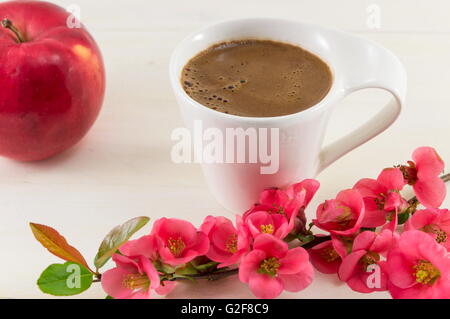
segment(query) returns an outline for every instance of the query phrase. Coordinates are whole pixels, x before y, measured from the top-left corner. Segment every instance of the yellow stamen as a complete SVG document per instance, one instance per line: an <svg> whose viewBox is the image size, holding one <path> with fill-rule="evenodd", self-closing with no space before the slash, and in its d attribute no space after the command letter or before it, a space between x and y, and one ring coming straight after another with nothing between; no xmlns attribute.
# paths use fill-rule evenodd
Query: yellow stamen
<svg viewBox="0 0 450 319"><path fill-rule="evenodd" d="M369 251L367 254L366 254L360 259L360 263L363 265L364 269L367 269L368 266L374 264L375 264L380 260L380 256L378 253Z"/></svg>
<svg viewBox="0 0 450 319"><path fill-rule="evenodd" d="M346 227L352 222L353 218L353 213L351 209L349 207L345 206L336 206L336 209L342 209L343 212L338 216L336 221L340 226L345 227Z"/></svg>
<svg viewBox="0 0 450 319"><path fill-rule="evenodd" d="M445 231L441 230L440 230L436 232L437 238L436 236L436 240L438 243L442 243L447 241L447 233Z"/></svg>
<svg viewBox="0 0 450 319"><path fill-rule="evenodd" d="M440 276L440 271L433 264L428 261L422 260L421 260L414 266L413 267L414 271L413 274L416 279L417 282L425 285L426 284L431 285L435 283L436 281Z"/></svg>
<svg viewBox="0 0 450 319"><path fill-rule="evenodd" d="M273 234L274 230L274 228L272 224L268 224L266 225L261 225L260 228L261 232L268 234Z"/></svg>
<svg viewBox="0 0 450 319"><path fill-rule="evenodd" d="M403 174L405 181L410 185L414 185L417 181L417 168L415 163L411 161L408 161L408 165L401 165L399 168Z"/></svg>
<svg viewBox="0 0 450 319"><path fill-rule="evenodd" d="M232 234L228 239L226 243L226 250L230 253L236 253L237 251L237 236L236 234Z"/></svg>
<svg viewBox="0 0 450 319"><path fill-rule="evenodd" d="M340 257L339 255L334 248L330 247L327 247L322 251L321 256L325 261L330 263L335 261L339 259Z"/></svg>
<svg viewBox="0 0 450 319"><path fill-rule="evenodd" d="M431 224L422 228L421 230L425 232L435 234L436 236L436 240L438 243L442 243L447 241L447 236L448 236L446 232L442 230L439 226L432 224Z"/></svg>
<svg viewBox="0 0 450 319"><path fill-rule="evenodd" d="M174 256L177 257L181 255L185 248L185 244L183 240L180 238L175 239L171 238L169 238L167 244L169 249Z"/></svg>
<svg viewBox="0 0 450 319"><path fill-rule="evenodd" d="M260 264L260 268L259 266L258 272L262 274L266 274L273 277L276 276L278 269L280 266L279 260L275 257L271 257L267 259L264 259Z"/></svg>
<svg viewBox="0 0 450 319"><path fill-rule="evenodd" d="M279 214L285 216L286 216L286 211L285 213L284 207L275 205L274 203L273 205L274 209L271 209L271 213L274 214Z"/></svg>
<svg viewBox="0 0 450 319"><path fill-rule="evenodd" d="M150 284L150 281L147 276L138 274L127 274L123 279L122 283L124 287L131 289L147 288Z"/></svg>

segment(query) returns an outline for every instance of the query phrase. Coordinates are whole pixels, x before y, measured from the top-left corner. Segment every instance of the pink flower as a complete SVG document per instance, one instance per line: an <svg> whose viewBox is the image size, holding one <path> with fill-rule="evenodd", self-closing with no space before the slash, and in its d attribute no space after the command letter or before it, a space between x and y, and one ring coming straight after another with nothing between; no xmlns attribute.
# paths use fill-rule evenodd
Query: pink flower
<svg viewBox="0 0 450 319"><path fill-rule="evenodd" d="M320 183L316 180L312 179L306 179L301 182L291 185L286 191L286 192L293 202L296 202L295 206L300 208L294 222L294 227L295 233L299 233L301 234L306 233L306 228L307 220L305 214L305 210L316 193L320 187Z"/></svg>
<svg viewBox="0 0 450 319"><path fill-rule="evenodd" d="M135 240L131 240L122 245L119 249L121 254L114 254L113 259L116 263L116 268L109 270L102 275L102 284L105 291L111 296L117 299L145 299L150 298L151 289L153 289L160 295L165 295L171 292L175 286L176 282L165 281L160 283L159 274L152 262L158 258L156 240L153 235L147 235Z"/></svg>
<svg viewBox="0 0 450 319"><path fill-rule="evenodd" d="M404 232L401 236L396 246L388 253L385 270L388 276L388 288L393 298L398 299L446 299L450 298L450 256L442 245L440 245L430 236L420 231L413 230Z"/></svg>
<svg viewBox="0 0 450 319"><path fill-rule="evenodd" d="M365 211L363 198L359 192L351 189L343 190L337 195L336 199L326 201L317 208L316 214L317 218L312 221L318 227L335 235L339 235L348 236L358 231L361 226Z"/></svg>
<svg viewBox="0 0 450 319"><path fill-rule="evenodd" d="M403 174L399 168L385 168L379 175L377 179L362 179L356 183L353 188L359 191L363 198L365 206L365 216L361 226L370 228L380 226L385 224L387 220L392 220L394 214L400 212L408 207L407 201L403 199L399 193L403 188L406 183L404 182Z"/></svg>
<svg viewBox="0 0 450 319"><path fill-rule="evenodd" d="M189 262L198 256L205 255L209 249L209 240L207 235L202 232L200 232L189 222L183 220L172 218L161 218L154 223L152 233L155 237L159 254L163 262L172 266L180 265Z"/></svg>
<svg viewBox="0 0 450 319"><path fill-rule="evenodd" d="M446 195L446 190L445 183L439 178L439 174L444 170L444 162L433 147L420 147L415 150L412 155L413 161L409 161L407 166L405 165L400 167L407 183L412 186L417 197L421 204L428 208L438 208L442 203Z"/></svg>
<svg viewBox="0 0 450 319"><path fill-rule="evenodd" d="M450 249L450 214L449 210L445 209L427 209L416 211L414 215L409 219L405 225L405 230L420 230L428 234L448 250Z"/></svg>
<svg viewBox="0 0 450 319"><path fill-rule="evenodd" d="M285 192L292 201L298 201L296 206L307 207L312 199L319 188L321 184L317 180L311 179L306 179L301 182L291 185Z"/></svg>
<svg viewBox="0 0 450 319"><path fill-rule="evenodd" d="M282 213L286 214L288 218L301 207L306 207L309 203L318 189L320 185L318 181L311 179L306 179L299 183L291 185L288 189L284 191L276 188L263 191L260 196L260 204L268 206L272 208L273 212Z"/></svg>
<svg viewBox="0 0 450 319"><path fill-rule="evenodd" d="M154 235L147 235L139 238L135 240L130 240L122 245L119 249L122 255L131 256L137 256L141 255L150 259L154 261L158 259L158 250L157 243L156 239Z"/></svg>
<svg viewBox="0 0 450 319"><path fill-rule="evenodd" d="M351 253L344 258L339 268L339 278L347 283L352 290L363 293L386 290L386 276L382 270L381 263L381 256L387 253L394 241L394 237L392 231L388 230L383 230L380 234L370 231L365 231L359 234L354 240ZM378 270L373 266L378 265Z"/></svg>
<svg viewBox="0 0 450 319"><path fill-rule="evenodd" d="M353 243L355 239L359 233L359 229L358 231L350 235L343 236L341 235L332 234L331 237L332 243L334 248L341 258L343 258L347 256L352 250Z"/></svg>
<svg viewBox="0 0 450 319"><path fill-rule="evenodd" d="M249 251L251 243L248 232L244 226L241 217L237 215L237 229L235 228L230 220L224 217L219 217L207 216L199 229L209 237L210 245L209 250L206 255L209 259L219 263L218 268L229 266L238 263L243 255Z"/></svg>
<svg viewBox="0 0 450 319"><path fill-rule="evenodd" d="M305 179L304 181L290 186L287 190L273 189L267 189L261 193L259 203L255 205L249 210L245 212L243 218L246 223L249 216L255 213L266 212L272 215L279 215L284 217L288 222L287 234L294 229L301 233L305 230L306 220L304 210L307 206L317 191L320 185L318 181L311 179ZM281 223L281 219L276 217L274 222Z"/></svg>
<svg viewBox="0 0 450 319"><path fill-rule="evenodd" d="M255 296L259 298L274 298L280 295L283 290L293 292L297 292L305 288L312 282L313 276L313 270L307 251L300 247L289 250L287 243L268 234L262 234L256 238L253 246L253 250L242 259L239 269L239 279L243 282L248 284L250 289Z"/></svg>
<svg viewBox="0 0 450 319"><path fill-rule="evenodd" d="M146 299L150 298L151 289L155 289L158 294L168 294L175 283L173 282L164 282L164 286L161 286L160 281L159 274L149 259L143 256L129 257L118 254L114 254L112 258L116 265L116 267L105 272L102 276L102 286L105 292L116 299Z"/></svg>
<svg viewBox="0 0 450 319"><path fill-rule="evenodd" d="M331 239L320 244L315 246L309 250L310 257L312 265L319 271L326 274L333 274L338 272L339 267L342 263L342 259L341 257L334 247Z"/></svg>
<svg viewBox="0 0 450 319"><path fill-rule="evenodd" d="M284 238L289 234L293 227L289 224L287 219L283 215L277 214L271 214L266 211L256 211L249 215L246 220L246 224L250 232L255 239L259 235L265 233L272 235L280 239Z"/></svg>

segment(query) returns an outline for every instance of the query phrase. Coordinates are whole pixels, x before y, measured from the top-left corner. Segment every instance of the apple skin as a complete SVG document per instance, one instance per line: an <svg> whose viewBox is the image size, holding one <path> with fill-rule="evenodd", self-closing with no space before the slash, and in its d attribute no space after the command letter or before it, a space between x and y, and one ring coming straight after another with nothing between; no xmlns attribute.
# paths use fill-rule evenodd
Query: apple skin
<svg viewBox="0 0 450 319"><path fill-rule="evenodd" d="M26 0L4 2L0 3L0 20L9 19L26 40L20 44L16 35L10 30L0 26L0 155L20 161L33 161L45 159L69 148L81 140L94 123L102 106L105 89L105 74L103 60L97 44L85 28L69 28L67 22L70 13L58 6L47 2Z"/></svg>

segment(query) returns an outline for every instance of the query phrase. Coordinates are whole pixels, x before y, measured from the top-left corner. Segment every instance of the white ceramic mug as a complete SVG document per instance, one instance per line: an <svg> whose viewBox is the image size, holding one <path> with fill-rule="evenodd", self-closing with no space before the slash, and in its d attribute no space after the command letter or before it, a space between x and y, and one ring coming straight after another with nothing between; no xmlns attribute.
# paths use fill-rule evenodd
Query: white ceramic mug
<svg viewBox="0 0 450 319"><path fill-rule="evenodd" d="M228 128L279 128L280 137L279 160L279 171L271 175L262 175L260 171L261 163L223 164L202 164L204 174L212 192L218 201L226 208L240 214L258 200L260 191L269 187L284 187L291 183L307 178L313 178L325 168L345 154L387 129L397 118L404 102L406 91L406 72L398 58L384 48L368 40L331 29L293 21L263 18L250 18L219 23L191 35L179 44L173 53L170 65L170 79L187 128L192 129L195 120L201 120L204 127L212 127L224 130ZM324 99L314 106L295 114L275 117L241 117L215 111L202 105L191 98L184 91L180 81L182 69L188 61L198 53L212 45L224 41L249 38L269 39L298 45L323 59L331 68L333 75L332 87ZM376 115L351 133L330 145L321 148L328 121L336 103L354 91L365 88L380 88L389 91L393 96L392 100Z"/></svg>

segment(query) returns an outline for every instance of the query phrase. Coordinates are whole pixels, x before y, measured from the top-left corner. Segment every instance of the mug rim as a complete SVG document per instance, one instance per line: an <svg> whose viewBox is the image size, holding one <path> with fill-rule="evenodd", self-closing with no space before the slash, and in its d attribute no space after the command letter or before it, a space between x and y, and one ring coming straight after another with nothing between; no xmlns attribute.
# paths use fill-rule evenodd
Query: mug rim
<svg viewBox="0 0 450 319"><path fill-rule="evenodd" d="M332 63L312 50L306 49L299 44L289 43L298 46L303 49L318 57L327 64L331 71L332 75L332 81L330 89L324 97L317 103L301 111L285 115L266 117L257 117L243 116L225 113L214 110L198 102L188 95L182 87L181 80L181 72L177 72L176 61L179 52L198 35L207 32L213 28L228 24L250 21L267 21L273 23L290 23L299 26L306 26L321 30L328 32L339 33L344 33L337 30L299 21L287 19L273 18L254 17L252 18L246 18L230 19L219 22L213 23L201 29L190 34L181 41L175 48L170 58L169 73L172 86L176 94L179 94L195 108L207 112L211 112L212 115L219 116L228 119L237 120L245 122L261 122L276 121L304 116L320 111L333 101L339 91L336 70ZM290 42L268 37L264 39L282 42L283 43L288 43ZM228 41L231 39L217 39L216 43L223 41ZM190 58L201 52L199 51Z"/></svg>

